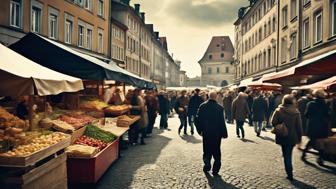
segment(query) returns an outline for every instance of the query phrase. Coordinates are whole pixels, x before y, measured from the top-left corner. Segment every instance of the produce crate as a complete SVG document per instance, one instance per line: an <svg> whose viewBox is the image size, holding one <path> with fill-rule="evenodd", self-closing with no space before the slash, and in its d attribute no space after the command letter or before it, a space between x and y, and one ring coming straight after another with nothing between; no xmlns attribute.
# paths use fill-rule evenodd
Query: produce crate
<svg viewBox="0 0 336 189"><path fill-rule="evenodd" d="M128 107L126 110L126 108L121 110L113 110L106 108L105 110L104 108L105 115L118 116L123 115L129 112L129 111Z"/></svg>
<svg viewBox="0 0 336 189"><path fill-rule="evenodd" d="M8 170L9 174L4 178L2 183L0 183L2 189L14 189L18 188L27 189L67 189L67 183L66 160L67 158L65 152L63 154L56 156L49 161L43 164L38 166L34 166L34 168L27 167L25 168L3 168Z"/></svg>
<svg viewBox="0 0 336 189"><path fill-rule="evenodd" d="M139 120L140 120L140 116L131 115L128 117L132 118L132 119L128 121L129 120L117 120L117 126L120 127L129 127L133 124Z"/></svg>
<svg viewBox="0 0 336 189"><path fill-rule="evenodd" d="M28 156L20 157L8 157L0 156L0 166L9 167L25 167L33 165L39 161L59 151L64 149L70 145L71 137L67 137L67 138L55 144L40 150Z"/></svg>
<svg viewBox="0 0 336 189"><path fill-rule="evenodd" d="M67 164L67 168L68 178L69 182L74 183L96 183L115 160L117 160L119 153L119 137L116 140L107 146L107 147L91 158L74 158L68 157Z"/></svg>

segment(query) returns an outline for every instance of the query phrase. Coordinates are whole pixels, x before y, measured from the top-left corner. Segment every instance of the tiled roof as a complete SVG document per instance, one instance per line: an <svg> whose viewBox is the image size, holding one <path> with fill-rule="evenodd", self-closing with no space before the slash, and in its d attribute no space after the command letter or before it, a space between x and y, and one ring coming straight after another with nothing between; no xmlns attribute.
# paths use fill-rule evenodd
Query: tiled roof
<svg viewBox="0 0 336 189"><path fill-rule="evenodd" d="M229 37L230 36L214 36L211 41L205 53L199 63L208 62L214 62L229 61L233 61L234 49L233 45Z"/></svg>

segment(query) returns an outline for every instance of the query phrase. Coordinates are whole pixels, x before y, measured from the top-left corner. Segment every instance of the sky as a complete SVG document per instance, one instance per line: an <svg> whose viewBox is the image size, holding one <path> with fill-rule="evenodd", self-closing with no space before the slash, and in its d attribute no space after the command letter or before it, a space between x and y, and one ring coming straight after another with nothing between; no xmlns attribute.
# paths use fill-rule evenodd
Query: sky
<svg viewBox="0 0 336 189"><path fill-rule="evenodd" d="M154 24L154 29L160 32L160 36L167 36L169 53L173 54L173 58L182 61L181 70L187 71L188 78L198 76L202 73L198 62L204 54L211 40L211 36L219 36L226 35L230 36L232 43L234 43L234 22L237 18L238 9L249 4L249 0L131 0L131 5L137 3L141 4L140 9L141 12L145 12L146 24Z"/></svg>

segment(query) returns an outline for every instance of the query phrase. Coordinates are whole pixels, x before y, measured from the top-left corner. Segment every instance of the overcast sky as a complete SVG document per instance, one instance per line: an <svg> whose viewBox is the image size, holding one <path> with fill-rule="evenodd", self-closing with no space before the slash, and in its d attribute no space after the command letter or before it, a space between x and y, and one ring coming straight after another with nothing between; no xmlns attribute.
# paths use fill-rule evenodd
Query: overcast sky
<svg viewBox="0 0 336 189"><path fill-rule="evenodd" d="M249 0L131 0L131 4L137 3L141 4L140 10L146 13L146 24L154 24L154 29L160 32L160 36L167 36L169 52L174 54L174 59L178 59L182 61L182 70L186 70L189 77L193 77L200 74L200 66L198 65L198 61L203 55L210 41L212 36L229 35L234 44L234 37L233 39L234 30L233 23L237 18L237 12L239 7L249 5Z"/></svg>

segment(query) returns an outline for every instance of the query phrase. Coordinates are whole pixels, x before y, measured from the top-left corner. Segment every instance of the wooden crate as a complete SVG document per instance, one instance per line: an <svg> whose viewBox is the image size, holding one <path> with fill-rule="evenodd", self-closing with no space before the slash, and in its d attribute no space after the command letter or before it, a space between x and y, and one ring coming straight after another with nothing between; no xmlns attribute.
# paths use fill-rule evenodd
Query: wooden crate
<svg viewBox="0 0 336 189"><path fill-rule="evenodd" d="M66 160L67 158L65 153L62 154L57 156L49 161L26 172L21 173L23 168L16 168L18 173L19 174L15 174L9 175L4 179L4 183L1 183L1 189L14 189L18 188L27 189L67 189L67 177ZM27 167L23 169L28 169Z"/></svg>
<svg viewBox="0 0 336 189"><path fill-rule="evenodd" d="M112 143L107 146L107 147L91 158L74 158L68 157L67 164L67 168L68 178L69 182L74 183L96 183L101 177L113 162L118 159L119 151L119 138Z"/></svg>
<svg viewBox="0 0 336 189"><path fill-rule="evenodd" d="M63 149L64 149L69 146L71 141L71 137L68 137L60 142L36 152L28 156L22 157L8 157L0 156L0 166L11 167L27 167L33 165L37 162Z"/></svg>

